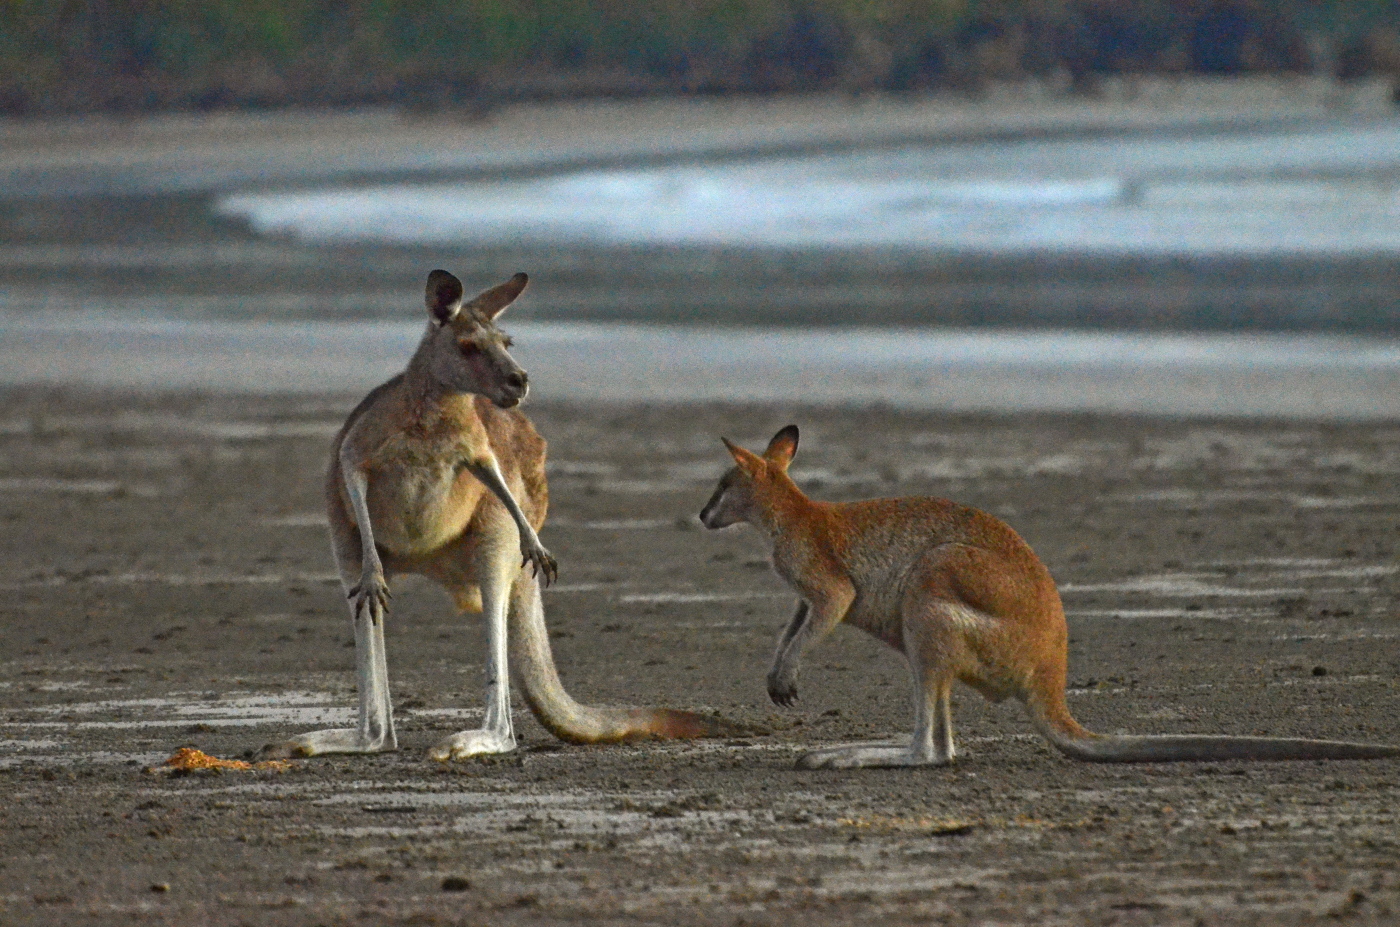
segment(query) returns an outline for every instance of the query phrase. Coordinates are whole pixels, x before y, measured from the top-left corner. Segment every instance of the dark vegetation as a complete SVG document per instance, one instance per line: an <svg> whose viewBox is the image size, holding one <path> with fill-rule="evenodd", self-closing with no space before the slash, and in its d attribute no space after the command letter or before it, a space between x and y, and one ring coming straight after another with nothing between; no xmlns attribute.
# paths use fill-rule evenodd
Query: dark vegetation
<svg viewBox="0 0 1400 927"><path fill-rule="evenodd" d="M1400 73L1400 4L1393 0L830 0L208 0L0 0L0 114L21 115L107 111L206 110L255 107L393 104L423 108L479 108L502 100L687 93L702 94L825 91L915 93L976 90L994 81L1042 80L1072 91L1093 92L1104 76L1120 73L1332 73L1344 78Z"/></svg>

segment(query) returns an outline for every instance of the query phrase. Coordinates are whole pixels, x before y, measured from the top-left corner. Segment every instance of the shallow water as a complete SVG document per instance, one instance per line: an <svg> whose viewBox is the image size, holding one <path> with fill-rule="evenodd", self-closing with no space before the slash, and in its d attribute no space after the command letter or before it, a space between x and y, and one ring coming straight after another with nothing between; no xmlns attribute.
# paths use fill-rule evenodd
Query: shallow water
<svg viewBox="0 0 1400 927"><path fill-rule="evenodd" d="M1152 334L904 329L740 329L612 323L508 323L518 345L512 352L531 374L532 401L677 403L699 401L764 402L965 411L1117 412L1165 415L1266 416L1311 420L1380 420L1400 418L1400 341L1289 334ZM363 392L402 370L421 331L414 324L189 322L49 315L0 317L0 386L69 386L138 392L188 390L238 394ZM318 437L332 426L311 426Z"/></svg>
<svg viewBox="0 0 1400 927"><path fill-rule="evenodd" d="M382 185L357 189L233 195L219 201L219 212L247 219L256 230L318 241L366 240L420 244L487 243L516 240L605 244L846 249L877 247L1001 254L1034 252L1162 255L1339 255L1400 252L1400 125L1373 124L1242 133L977 142L624 169L578 171L513 181Z"/></svg>

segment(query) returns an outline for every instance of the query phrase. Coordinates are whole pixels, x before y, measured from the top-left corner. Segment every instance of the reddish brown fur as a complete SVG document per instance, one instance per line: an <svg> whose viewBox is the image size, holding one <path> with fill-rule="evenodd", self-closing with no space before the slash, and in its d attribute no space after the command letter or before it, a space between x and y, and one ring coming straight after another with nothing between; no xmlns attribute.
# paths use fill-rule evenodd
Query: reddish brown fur
<svg viewBox="0 0 1400 927"><path fill-rule="evenodd" d="M948 695L953 680L964 682L994 701L1013 696L1024 703L1053 745L1074 758L1101 761L1364 758L1399 755L1400 749L1387 746L1277 738L1201 737L1107 737L1086 731L1071 715L1065 700L1068 636L1064 610L1052 576L1028 545L1010 526L989 514L939 498L905 498L830 504L809 499L786 472L797 446L797 429L792 425L776 434L763 457L724 441L737 465L724 477L700 518L710 528L748 521L771 538L774 568L802 598L798 613L783 634L769 679L769 693L781 705L796 699L796 669L803 648L845 620L906 654L922 697L915 740L908 749L883 746L837 748L808 755L806 765L902 765L950 762L953 751Z"/></svg>
<svg viewBox="0 0 1400 927"><path fill-rule="evenodd" d="M805 597L850 598L853 606L846 620L903 653L906 649L903 614L863 613L858 604L857 579L863 571L861 561L871 556L871 539L906 540L890 527L909 524L923 563L907 577L922 593L914 598L957 602L1002 620L995 633L972 637L967 643L974 662L960 673L960 680L1000 699L1012 694L1068 715L1063 696L1067 667L1067 629L1064 611L1053 578L1026 542L1008 525L987 513L938 498L880 499L846 503L826 503L810 499L795 485L783 464L752 455L753 492L759 505L783 531L775 546L775 566Z"/></svg>

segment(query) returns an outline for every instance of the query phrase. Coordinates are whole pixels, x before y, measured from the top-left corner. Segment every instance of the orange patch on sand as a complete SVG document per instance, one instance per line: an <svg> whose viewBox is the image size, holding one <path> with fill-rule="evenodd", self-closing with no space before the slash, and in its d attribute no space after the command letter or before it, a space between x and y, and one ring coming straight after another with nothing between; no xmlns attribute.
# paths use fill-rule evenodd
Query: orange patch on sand
<svg viewBox="0 0 1400 927"><path fill-rule="evenodd" d="M174 771L190 772L204 770L284 770L290 767L290 762L283 760L275 760L253 763L240 760L226 760L209 755L197 749L188 747L179 749L158 768Z"/></svg>

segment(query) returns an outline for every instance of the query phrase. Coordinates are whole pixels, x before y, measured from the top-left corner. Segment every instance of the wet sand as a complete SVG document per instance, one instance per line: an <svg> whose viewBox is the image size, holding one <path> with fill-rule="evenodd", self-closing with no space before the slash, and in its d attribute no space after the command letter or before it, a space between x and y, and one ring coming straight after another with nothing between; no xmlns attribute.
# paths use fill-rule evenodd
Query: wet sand
<svg viewBox="0 0 1400 927"><path fill-rule="evenodd" d="M0 920L8 924L94 923L735 924L845 923L1206 924L1391 923L1400 911L1395 762L1094 766L1064 760L1035 736L1020 710L959 691L954 708L960 760L949 770L796 772L794 758L812 745L902 736L911 724L905 672L897 655L844 628L810 654L795 711L769 705L762 684L773 641L792 604L753 536L699 531L692 518L724 465L719 433L755 445L789 420L804 426L796 478L821 498L935 493L980 506L1012 522L1041 554L1060 583L1071 619L1071 709L1101 731L1269 733L1397 742L1400 430L1393 426L1038 415L979 416L775 405L603 408L539 401L528 410L550 443L552 510L543 538L561 561L560 583L545 599L556 655L573 694L598 704L666 704L715 710L773 733L718 742L587 748L559 745L520 710L521 753L498 761L439 767L423 757L436 738L480 721L483 639L478 619L454 617L436 589L408 581L397 590L389 626L390 672L403 749L393 756L300 760L288 771L159 778L142 771L185 744L231 758L285 735L349 719L354 700L349 627L332 572L317 496L326 445L355 396L103 398L78 391L9 390L0 421L6 656L0 664L0 776L6 795Z"/></svg>
<svg viewBox="0 0 1400 927"><path fill-rule="evenodd" d="M1393 348L1384 342L1312 342L1354 357L1323 363L1291 341L1293 368L1220 358L1259 344L1215 340L1210 363L1156 368L1150 351L1066 366L1051 390L1033 353L1063 343L969 332L1023 352L961 367L922 333L922 361L844 383L886 400L846 402L829 366L785 376L770 339L797 338L832 359L850 332L770 331L743 347L716 323L1190 326L1211 323L1209 305L1237 306L1236 324L1389 332L1395 278L1390 258L1314 266L915 261L897 256L525 247L438 249L316 246L262 238L211 213L211 191L250 184L353 179L356 171L471 175L495 143L519 165L543 129L613 156L620 139L606 107L500 125L438 166L412 161L463 140L460 129L408 127L400 151L326 160L352 141L384 137L381 116L199 123L0 128L0 551L6 563L0 668L0 924L701 924L1390 924L1400 913L1399 762L1100 767L1066 761L1037 739L1020 710L960 691L954 710L961 757L952 769L799 773L793 760L811 746L905 735L910 725L906 673L897 655L844 628L810 655L795 711L769 705L762 678L792 600L749 535L701 532L693 519L725 462L719 434L755 445L790 420L804 427L797 479L820 498L937 493L1007 518L1038 550L1060 583L1071 619L1071 708L1088 727L1106 731L1310 735L1400 743L1399 491ZM562 566L545 606L562 675L577 698L614 705L658 703L714 710L772 732L714 743L562 746L520 711L521 752L497 761L439 767L423 757L432 742L481 719L483 629L425 583L402 583L388 625L390 673L403 750L390 756L301 760L286 771L163 777L144 772L183 745L234 758L285 736L351 718L351 636L320 516L319 485L330 438L365 386L399 364L416 331L425 268L460 268L470 287L525 267L536 278L516 331L538 389L527 409L550 444L552 508L543 536ZM677 367L647 372L657 330L634 330L628 364L550 324L583 320L706 322ZM881 111L864 122L847 112L800 145L861 144L875 128L906 138L923 116ZM747 109L748 129L787 145L813 109ZM633 119L627 158L690 109L661 107ZM1330 118L1336 102L1305 101L1269 118ZM701 347L726 342L725 367L707 363ZM686 145L722 129L698 119ZM1150 106L1133 117L1160 131Z"/></svg>

